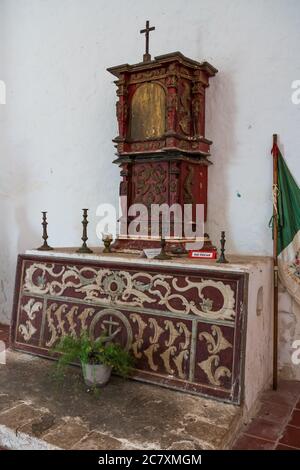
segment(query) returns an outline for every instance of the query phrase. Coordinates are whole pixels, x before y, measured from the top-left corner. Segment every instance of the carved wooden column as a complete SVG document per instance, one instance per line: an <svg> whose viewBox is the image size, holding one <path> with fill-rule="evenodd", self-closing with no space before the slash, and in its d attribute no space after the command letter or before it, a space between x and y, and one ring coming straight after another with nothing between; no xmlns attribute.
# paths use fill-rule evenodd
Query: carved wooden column
<svg viewBox="0 0 300 470"><path fill-rule="evenodd" d="M120 175L122 179L120 183L120 188L119 192L120 198L120 202L121 216L119 220L120 224L120 234L122 235L127 233L128 222L127 211L131 203L130 184L130 168L128 164L124 163L121 168Z"/></svg>
<svg viewBox="0 0 300 470"><path fill-rule="evenodd" d="M125 141L127 133L128 110L127 97L127 92L125 80L124 75L121 75L121 79L116 82L118 87L117 92L118 100L116 104L116 113L118 122L119 136L115 139L120 142ZM122 146L120 145L118 150L122 151Z"/></svg>
<svg viewBox="0 0 300 470"><path fill-rule="evenodd" d="M177 92L178 80L176 66L175 64L171 64L168 68L168 74L166 79L167 95L167 125L166 136L172 136L176 134L176 127L177 113L178 103Z"/></svg>

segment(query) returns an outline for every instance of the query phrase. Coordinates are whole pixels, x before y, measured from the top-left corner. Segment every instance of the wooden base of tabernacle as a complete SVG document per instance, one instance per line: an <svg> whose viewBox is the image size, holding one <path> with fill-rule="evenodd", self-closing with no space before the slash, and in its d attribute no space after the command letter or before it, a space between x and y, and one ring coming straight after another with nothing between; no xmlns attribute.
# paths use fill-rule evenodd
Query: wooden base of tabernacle
<svg viewBox="0 0 300 470"><path fill-rule="evenodd" d="M154 248L159 248L161 245L161 239L157 238L144 237L127 237L117 237L115 241L111 246L113 252L137 254L141 252L145 249ZM188 244L196 243L194 239L172 239L166 239L166 252L176 255L187 254L187 248ZM199 244L203 243L202 249L208 252L216 252L216 247L212 243L210 239L208 234L204 234L204 239L198 239Z"/></svg>
<svg viewBox="0 0 300 470"><path fill-rule="evenodd" d="M229 264L219 265L213 260L203 260L174 256L169 259L149 259L123 253L106 253L94 247L91 254L76 253L76 248L62 248L46 253L35 250L28 251L18 259L11 337L12 347L17 350L54 359L51 351L61 336L68 334L77 335L86 330L95 339L106 330L111 334L116 332L115 340L129 350L135 358L135 368L132 378L138 380L217 399L239 405L244 402L250 410L259 393L268 383L272 368L272 345L268 338L272 327L271 294L272 259L259 257L237 258L229 257Z"/></svg>

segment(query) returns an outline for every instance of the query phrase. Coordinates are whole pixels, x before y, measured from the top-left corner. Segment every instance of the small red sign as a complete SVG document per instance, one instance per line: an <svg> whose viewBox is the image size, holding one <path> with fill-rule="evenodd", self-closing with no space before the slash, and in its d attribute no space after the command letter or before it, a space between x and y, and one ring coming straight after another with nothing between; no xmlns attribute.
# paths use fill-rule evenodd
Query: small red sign
<svg viewBox="0 0 300 470"><path fill-rule="evenodd" d="M189 256L190 258L209 259L216 259L217 257L217 251L215 250L210 251L202 250L189 250Z"/></svg>

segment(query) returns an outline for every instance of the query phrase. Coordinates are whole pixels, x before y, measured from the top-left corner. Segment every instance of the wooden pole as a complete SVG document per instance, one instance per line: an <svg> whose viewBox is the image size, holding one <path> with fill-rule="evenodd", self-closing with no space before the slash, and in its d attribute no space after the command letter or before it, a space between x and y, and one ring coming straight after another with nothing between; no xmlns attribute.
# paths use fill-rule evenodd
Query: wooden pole
<svg viewBox="0 0 300 470"><path fill-rule="evenodd" d="M277 390L278 382L278 258L277 253L278 231L278 205L277 201L278 191L278 157L277 134L273 134L273 145L272 149L273 161L273 227L273 273L274 277L273 294L273 390Z"/></svg>

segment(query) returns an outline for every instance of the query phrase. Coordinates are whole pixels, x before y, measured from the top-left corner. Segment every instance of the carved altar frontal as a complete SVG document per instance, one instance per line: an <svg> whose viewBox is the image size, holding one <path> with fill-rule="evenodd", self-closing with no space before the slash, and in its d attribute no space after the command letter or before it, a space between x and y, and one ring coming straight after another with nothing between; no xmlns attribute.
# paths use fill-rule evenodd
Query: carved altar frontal
<svg viewBox="0 0 300 470"><path fill-rule="evenodd" d="M87 330L95 339L105 331L114 335L114 339L131 351L135 359L134 379L157 384L176 389L209 396L239 404L243 393L243 356L246 326L246 310L247 274L220 270L208 271L198 266L173 266L171 262L153 264L115 261L111 258L106 261L104 256L98 261L42 256L20 255L18 261L12 332L12 346L16 349L39 355L53 358L50 351L62 335L70 334L77 335L83 330Z"/></svg>

